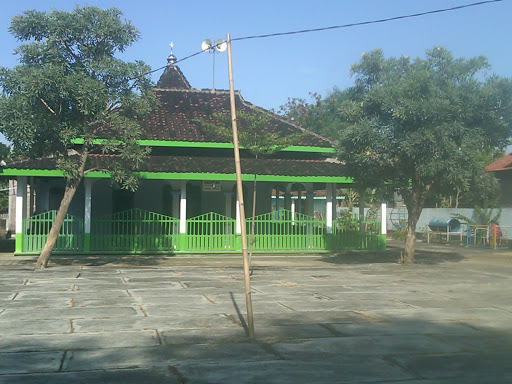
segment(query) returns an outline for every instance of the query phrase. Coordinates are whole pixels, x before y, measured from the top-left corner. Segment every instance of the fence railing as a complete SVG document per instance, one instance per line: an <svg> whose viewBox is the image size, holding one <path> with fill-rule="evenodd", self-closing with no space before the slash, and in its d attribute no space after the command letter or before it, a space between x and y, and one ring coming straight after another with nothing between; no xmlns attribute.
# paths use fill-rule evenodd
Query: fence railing
<svg viewBox="0 0 512 384"><path fill-rule="evenodd" d="M84 223L82 219L67 214L54 250L68 252L102 252L109 253L132 252L136 253L151 252L181 252L185 253L234 252L241 250L240 235L236 233L236 220L232 218L212 212L191 218L186 220L186 233L180 233L180 220L172 217L139 209L134 209L91 219L91 234L84 234ZM246 220L248 239L255 252L317 252L350 249L382 249L385 245L385 236L380 234L380 222L376 220L366 220L361 223L357 217L334 221L332 234L327 234L327 223L320 219L283 209L256 216L254 220L254 235L251 236L251 217ZM33 253L41 250L55 218L56 211L49 211L24 220L22 242L22 252Z"/></svg>
<svg viewBox="0 0 512 384"><path fill-rule="evenodd" d="M283 209L281 210L260 215L254 217L254 236L251 236L251 230L252 218L247 219L246 229L249 234L249 242L251 242L255 251L316 251L325 250L326 222L313 217Z"/></svg>
<svg viewBox="0 0 512 384"><path fill-rule="evenodd" d="M359 215L355 214L353 216L338 218L333 227L333 235L329 240L328 249L335 250L346 250L381 249L385 244L385 235L381 235L381 224L380 220L370 219L364 219L361 221Z"/></svg>
<svg viewBox="0 0 512 384"><path fill-rule="evenodd" d="M91 251L132 251L136 252L151 251L175 251L178 247L179 220L172 217L139 209L133 209L114 214L92 219L91 224Z"/></svg>
<svg viewBox="0 0 512 384"><path fill-rule="evenodd" d="M51 210L23 220L22 252L37 252L41 250L45 243L56 216L56 210ZM71 253L83 250L84 242L84 220L68 214L65 217L53 250L58 252L62 251Z"/></svg>
<svg viewBox="0 0 512 384"><path fill-rule="evenodd" d="M211 251L215 252L224 251L235 251L237 242L235 232L236 220L214 212L210 212L187 220L187 229L185 246L186 250L194 252L206 252Z"/></svg>

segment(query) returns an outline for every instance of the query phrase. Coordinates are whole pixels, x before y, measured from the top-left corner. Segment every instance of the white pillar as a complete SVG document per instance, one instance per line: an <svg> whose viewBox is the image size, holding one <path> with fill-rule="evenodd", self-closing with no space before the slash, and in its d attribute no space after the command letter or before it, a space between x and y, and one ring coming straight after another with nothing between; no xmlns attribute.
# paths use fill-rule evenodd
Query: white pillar
<svg viewBox="0 0 512 384"><path fill-rule="evenodd" d="M91 210L92 204L92 188L94 181L93 179L85 178L84 179L85 194L84 209L84 252L89 252L91 249L91 224L92 208Z"/></svg>
<svg viewBox="0 0 512 384"><path fill-rule="evenodd" d="M15 252L22 252L23 230L23 220L26 216L27 210L27 178L21 176L17 178L16 200L16 204L15 239Z"/></svg>
<svg viewBox="0 0 512 384"><path fill-rule="evenodd" d="M291 212L292 222L296 221L295 220L296 206L296 202L297 200L292 197L291 200L291 204L290 208Z"/></svg>
<svg viewBox="0 0 512 384"><path fill-rule="evenodd" d="M17 184L15 180L9 180L8 184L9 188L8 203L8 219L6 228L11 234L16 232L16 193L17 189L16 186Z"/></svg>
<svg viewBox="0 0 512 384"><path fill-rule="evenodd" d="M92 211L91 213L92 190L92 186L94 182L92 179L86 178L84 180L85 192L84 215L84 233L89 234L91 233L91 217Z"/></svg>
<svg viewBox="0 0 512 384"><path fill-rule="evenodd" d="M386 235L387 233L387 206L386 202L382 202L381 205L381 234Z"/></svg>
<svg viewBox="0 0 512 384"><path fill-rule="evenodd" d="M22 233L22 228L23 222L22 224L23 219L27 217L27 207L26 203L27 193L27 177L17 177L16 204L16 233Z"/></svg>
<svg viewBox="0 0 512 384"><path fill-rule="evenodd" d="M335 209L335 200L333 204L333 201L336 198L333 199L333 191L332 184L327 183L326 186L326 230L329 235L333 232L333 228L332 223L334 218L333 217L333 206L334 204L334 211Z"/></svg>
<svg viewBox="0 0 512 384"><path fill-rule="evenodd" d="M186 233L186 222L187 212L186 214L187 206L187 202L186 185L186 181L182 181L181 185L180 204L180 233L182 234Z"/></svg>
<svg viewBox="0 0 512 384"><path fill-rule="evenodd" d="M236 209L236 234L241 234L241 222L240 209L240 205L238 201L238 197L237 196Z"/></svg>

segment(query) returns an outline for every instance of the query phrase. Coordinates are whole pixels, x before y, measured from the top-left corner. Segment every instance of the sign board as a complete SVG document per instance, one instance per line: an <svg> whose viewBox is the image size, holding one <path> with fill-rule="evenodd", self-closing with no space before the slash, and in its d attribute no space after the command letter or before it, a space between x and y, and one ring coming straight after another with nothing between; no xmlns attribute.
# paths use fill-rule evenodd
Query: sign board
<svg viewBox="0 0 512 384"><path fill-rule="evenodd" d="M220 181L203 181L202 187L202 191L205 192L219 192L222 190L221 183Z"/></svg>

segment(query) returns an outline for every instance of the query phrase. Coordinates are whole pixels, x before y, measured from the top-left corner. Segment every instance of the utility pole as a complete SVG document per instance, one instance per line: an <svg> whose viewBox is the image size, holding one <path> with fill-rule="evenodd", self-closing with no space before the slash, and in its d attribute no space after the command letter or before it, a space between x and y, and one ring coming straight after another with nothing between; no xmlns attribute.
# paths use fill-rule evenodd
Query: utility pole
<svg viewBox="0 0 512 384"><path fill-rule="evenodd" d="M230 35L229 32L226 36L227 47L228 69L230 95L231 117L233 136L235 166L237 185L237 199L239 207L240 217L242 254L243 258L244 281L247 313L249 339L254 339L254 326L252 305L250 279L249 262L247 247L247 235L246 230L244 202L241 174L240 151L239 153L235 100L233 81L231 54L231 44Z"/></svg>

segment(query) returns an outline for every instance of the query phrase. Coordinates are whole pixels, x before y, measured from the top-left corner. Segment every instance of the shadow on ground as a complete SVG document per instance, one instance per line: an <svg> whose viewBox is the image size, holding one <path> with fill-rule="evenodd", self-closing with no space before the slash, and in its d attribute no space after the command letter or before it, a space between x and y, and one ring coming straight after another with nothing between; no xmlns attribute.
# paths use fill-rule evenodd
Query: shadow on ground
<svg viewBox="0 0 512 384"><path fill-rule="evenodd" d="M401 258L403 251L403 247L393 245L382 251L373 251L369 250L357 251L346 251L329 254L321 258L321 261L334 264L364 264L387 263L400 263ZM415 264L420 264L433 265L448 262L459 262L467 258L462 254L463 250L456 247L449 247L446 249L440 249L437 245L430 249L415 249L414 260Z"/></svg>

